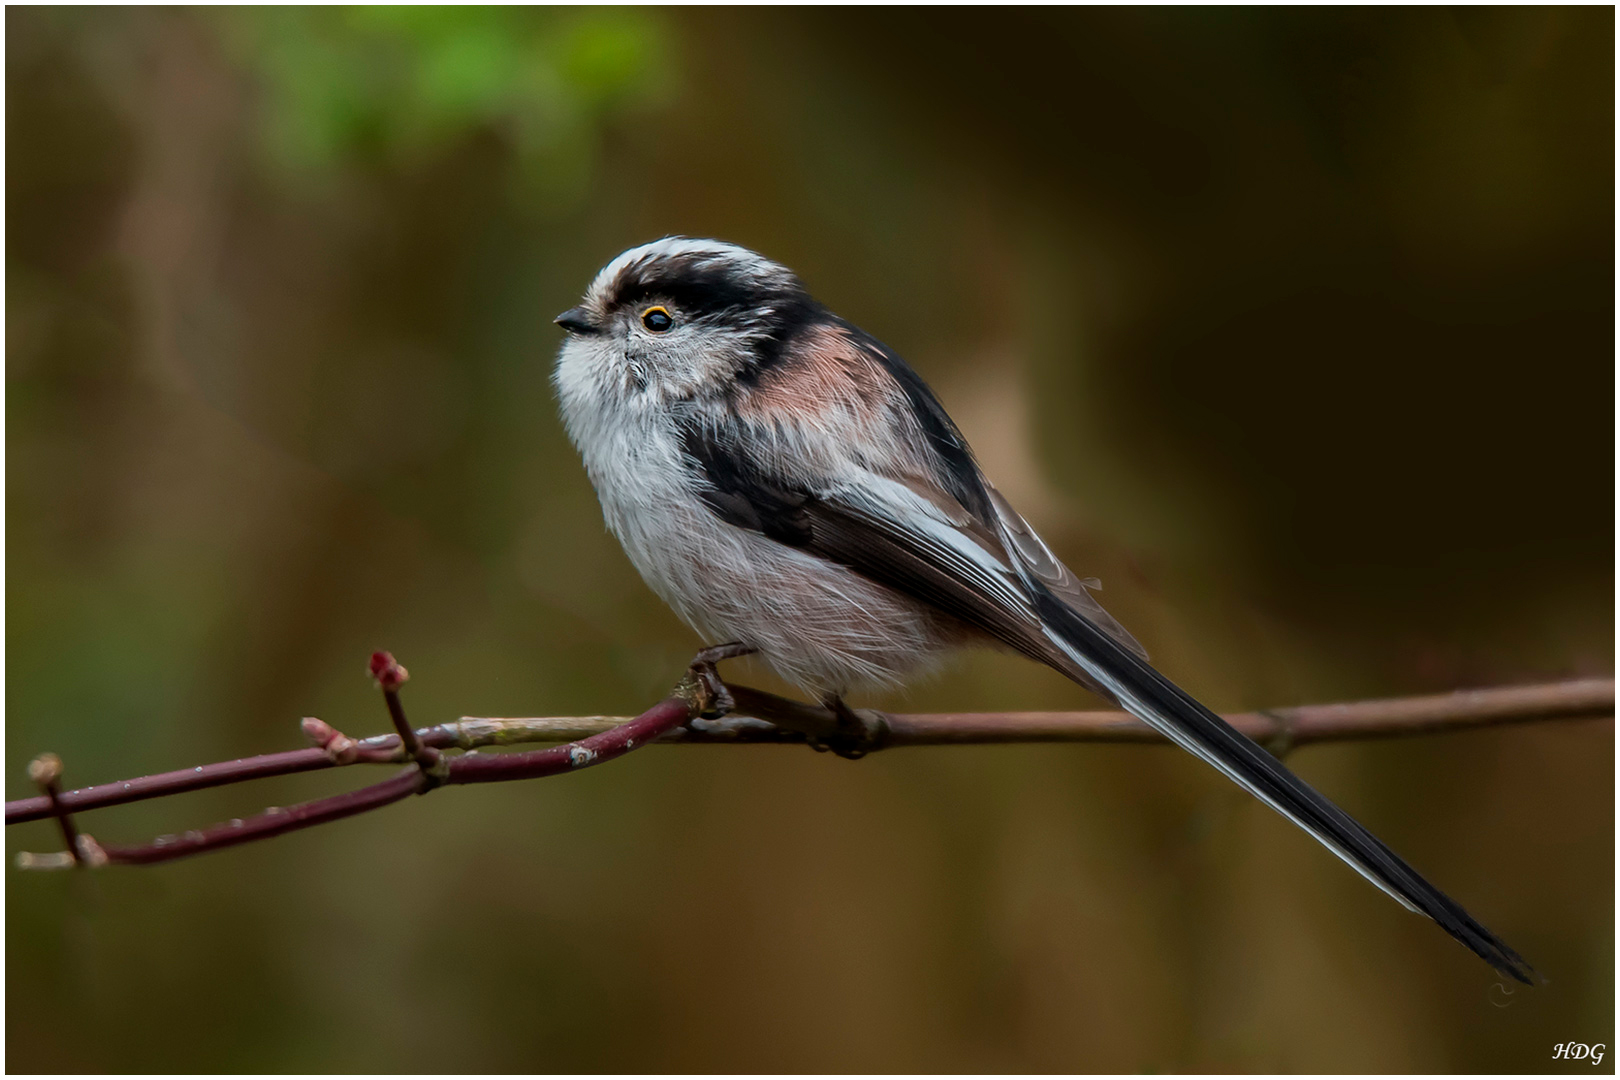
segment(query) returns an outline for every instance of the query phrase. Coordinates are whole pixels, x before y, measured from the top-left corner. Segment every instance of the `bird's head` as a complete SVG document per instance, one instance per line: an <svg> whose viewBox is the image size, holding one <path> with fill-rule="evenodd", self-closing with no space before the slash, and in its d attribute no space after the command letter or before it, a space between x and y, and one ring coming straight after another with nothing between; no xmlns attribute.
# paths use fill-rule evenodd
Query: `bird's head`
<svg viewBox="0 0 1620 1080"><path fill-rule="evenodd" d="M616 394L626 405L639 398L653 407L724 391L736 380L765 369L778 358L785 342L825 315L791 271L745 248L715 240L670 237L629 249L610 261L596 276L579 305L559 315L555 321L569 333L559 353L557 380L564 392L576 381L600 394Z"/></svg>

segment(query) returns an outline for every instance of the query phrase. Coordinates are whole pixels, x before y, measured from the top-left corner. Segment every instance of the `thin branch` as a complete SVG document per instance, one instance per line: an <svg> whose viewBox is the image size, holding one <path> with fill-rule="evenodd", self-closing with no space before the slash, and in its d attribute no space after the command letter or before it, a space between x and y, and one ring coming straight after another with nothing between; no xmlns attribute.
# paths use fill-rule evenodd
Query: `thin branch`
<svg viewBox="0 0 1620 1080"><path fill-rule="evenodd" d="M135 865L159 862L275 836L380 808L425 790L426 782L422 772L414 764L388 780L350 792L285 808L272 807L257 815L183 833L160 836L149 844L134 846L103 845L102 849L111 863Z"/></svg>
<svg viewBox="0 0 1620 1080"><path fill-rule="evenodd" d="M65 843L65 851L39 856L31 856L21 862L27 868L49 869L103 865L106 861L104 852L89 838L80 834L68 810L61 805L59 783L62 770L62 761L56 754L46 753L37 756L29 763L29 776L41 790L52 815L56 818Z"/></svg>
<svg viewBox="0 0 1620 1080"><path fill-rule="evenodd" d="M398 693L399 689L409 678L408 671L394 659L391 653L381 651L371 654L368 671L383 692L389 715L406 756L416 764L424 776L428 787L437 786L446 775L441 754L435 748L422 744L417 738L406 717Z"/></svg>
<svg viewBox="0 0 1620 1080"><path fill-rule="evenodd" d="M251 780L329 768L338 764L321 749L304 749L257 756L101 784L62 792L60 796L61 806L72 812L79 812ZM12 800L6 804L6 825L18 824L51 816L51 806L44 797ZM361 741L359 745L366 746L392 739L392 749L398 753L397 736L383 736Z"/></svg>
<svg viewBox="0 0 1620 1080"><path fill-rule="evenodd" d="M1429 734L1498 725L1565 719L1613 718L1615 689L1614 679L1588 679L1538 685L1457 691L1452 693L1346 703L1291 707L1226 715L1227 721L1263 745L1285 738L1291 746L1328 742ZM892 716L892 746L960 743L1075 741L1163 742L1163 737L1142 723L1118 713L1027 713L1023 714L929 714Z"/></svg>
<svg viewBox="0 0 1620 1080"><path fill-rule="evenodd" d="M1273 746L1283 737L1293 746L1332 741L1427 734L1503 724L1613 716L1614 682L1610 678L1341 704L1317 705L1227 715L1227 719L1253 739ZM302 725L317 747L245 758L61 792L58 804L71 813L240 782L358 763L405 763L398 735L351 739L322 721L307 717ZM1118 711L926 714L865 713L880 721L884 747L1032 742L1164 742L1162 735ZM696 719L665 732L656 742L687 744L799 744L836 730L832 711L735 685L736 713L716 722ZM420 745L440 750L470 750L527 743L583 740L630 721L629 717L583 716L515 719L465 717L457 722L415 729ZM52 803L44 796L7 802L7 825L52 817Z"/></svg>
<svg viewBox="0 0 1620 1080"><path fill-rule="evenodd" d="M1429 734L1504 724L1613 717L1615 684L1613 679L1586 679L1527 686L1457 691L1452 693L1226 714L1225 719L1255 741L1269 745L1285 739L1290 747L1315 743ZM880 734L876 749L910 746L1050 742L1167 742L1159 732L1121 711L895 714L857 709L863 716L876 720ZM718 722L697 721L664 737L663 742L698 743L804 743L807 736L824 736L836 731L833 711L743 687L730 687L737 701L734 715ZM532 718L512 719L463 717L460 722L428 730L452 736L455 745L483 745L581 737L623 721L615 717Z"/></svg>
<svg viewBox="0 0 1620 1080"><path fill-rule="evenodd" d="M19 854L18 865L30 869L152 863L263 839L373 810L446 784L472 784L552 776L599 764L656 741L695 743L806 743L818 747L842 728L834 712L744 687L726 687L713 669L715 661L736 652L730 645L701 652L672 696L636 718L602 717L502 719L473 718L417 730L410 729L397 691L408 676L388 653L374 653L369 671L380 687L397 734L354 740L321 720L306 717L301 726L316 748L249 758L66 792L59 791L60 761L50 754L35 759L29 771L43 795L7 803L7 824L56 817L68 847L64 853ZM1235 726L1279 753L1304 743L1457 730L1495 724L1613 715L1613 680L1579 680L1562 683L1356 703L1279 709L1227 717ZM353 791L131 846L101 845L71 820L74 812L252 779L355 764L411 763L392 778ZM1163 742L1156 732L1121 713L891 714L867 711L858 716L869 732L867 750L903 746L1012 742ZM520 753L480 754L485 747L563 739L566 745ZM444 757L443 750L465 750L459 757ZM708 720L730 705L732 715Z"/></svg>
<svg viewBox="0 0 1620 1080"><path fill-rule="evenodd" d="M467 784L534 778L578 770L622 756L695 717L713 713L719 700L731 701L713 666L727 652L707 649L699 654L671 696L641 715L607 731L548 750L488 756L471 751L453 761L444 759L438 749L423 744L409 727L396 692L408 676L388 653L373 654L369 671L383 691L390 716L397 729L395 753L409 754L414 764L391 779L350 792L285 808L273 807L257 815L179 834L162 836L143 846L100 845L89 834L78 831L55 785L62 767L53 754L35 759L31 774L43 791L47 811L57 818L70 850L60 854L19 853L17 864L22 869L57 869L76 865L149 864L268 838L380 808L414 794L426 794L445 783ZM307 717L302 728L320 747L318 752L327 767L382 759L380 748L358 743L320 721ZM120 798L153 797L150 783L144 796L129 796L129 784ZM210 767L196 767L195 775L204 775ZM309 763L298 761L299 771Z"/></svg>
<svg viewBox="0 0 1620 1080"><path fill-rule="evenodd" d="M146 846L101 845L108 861L114 864L150 864L266 838L377 809L415 794L425 794L438 785L429 772L413 764L390 779L352 792L284 808L274 807L258 815L176 835L161 836ZM687 720L692 714L688 701L670 697L638 717L605 732L566 746L522 754L482 755L474 752L446 762L445 784L466 784L537 778L581 769L617 758Z"/></svg>

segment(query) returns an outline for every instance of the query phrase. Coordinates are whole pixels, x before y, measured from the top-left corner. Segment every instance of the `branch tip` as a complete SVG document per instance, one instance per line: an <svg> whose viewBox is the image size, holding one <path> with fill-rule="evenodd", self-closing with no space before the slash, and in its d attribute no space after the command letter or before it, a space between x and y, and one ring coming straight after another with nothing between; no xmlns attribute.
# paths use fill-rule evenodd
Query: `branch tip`
<svg viewBox="0 0 1620 1080"><path fill-rule="evenodd" d="M109 855L95 839L88 834L79 834L76 846L79 863L92 869L102 867L108 864L110 860Z"/></svg>
<svg viewBox="0 0 1620 1080"><path fill-rule="evenodd" d="M49 802L51 812L57 821L67 850L64 854L79 866L87 862L80 844L81 838L71 816L61 802L59 781L63 771L63 765L59 756L53 753L42 753L31 761L28 769L29 775Z"/></svg>
<svg viewBox="0 0 1620 1080"><path fill-rule="evenodd" d="M334 764L341 765L352 764L360 758L360 748L355 740L315 717L305 717L301 722L301 729L314 745L321 749Z"/></svg>
<svg viewBox="0 0 1620 1080"><path fill-rule="evenodd" d="M48 789L59 781L62 773L63 765L60 756L47 752L37 756L29 763L28 772L30 780L44 792L49 793Z"/></svg>
<svg viewBox="0 0 1620 1080"><path fill-rule="evenodd" d="M362 813L441 786L536 778L566 773L607 761L656 741L710 743L840 744L857 753L886 747L982 743L1110 741L1163 742L1159 733L1118 713L893 714L801 703L743 686L728 687L713 668L717 662L748 650L729 644L700 652L674 695L635 718L605 716L515 719L468 719L415 731L407 723L398 693L406 673L388 653L376 653L369 670L383 692L397 733L353 740L317 717L304 718L300 729L315 746L62 792L63 763L55 754L41 754L27 768L42 794L7 803L7 824L54 818L61 827L66 851L16 854L16 867L28 871L153 863L260 839ZM1378 701L1295 707L1228 716L1229 723L1276 753L1315 742L1462 730L1495 724L1613 716L1613 679L1584 679L1536 686L1508 687ZM143 846L101 845L75 828L71 813L219 785L362 762L412 762L412 766L386 781L333 797L161 837ZM567 740L563 745L515 754L479 754L476 747ZM731 718L707 723L697 715L729 710ZM460 757L447 757L441 749L468 750Z"/></svg>
<svg viewBox="0 0 1620 1080"><path fill-rule="evenodd" d="M399 664L392 654L386 651L377 651L372 654L368 667L369 676L386 692L396 692L409 678L409 673L403 665Z"/></svg>
<svg viewBox="0 0 1620 1080"><path fill-rule="evenodd" d="M423 793L441 785L449 775L448 766L442 754L435 748L422 743L407 720L398 693L399 688L409 677L406 669L388 652L374 652L370 660L368 670L383 692L390 717L407 758L415 762L423 778ZM354 748L351 740L348 748Z"/></svg>

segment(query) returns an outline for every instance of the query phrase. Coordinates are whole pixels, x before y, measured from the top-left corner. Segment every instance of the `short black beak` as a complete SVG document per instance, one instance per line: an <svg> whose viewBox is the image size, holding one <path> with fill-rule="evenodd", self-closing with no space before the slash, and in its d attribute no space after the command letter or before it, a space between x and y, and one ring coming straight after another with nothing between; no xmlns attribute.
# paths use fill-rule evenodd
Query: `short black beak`
<svg viewBox="0 0 1620 1080"><path fill-rule="evenodd" d="M579 334L593 334L599 332L600 328L590 317L588 312L582 307L577 306L564 312L555 318L554 322L569 332Z"/></svg>

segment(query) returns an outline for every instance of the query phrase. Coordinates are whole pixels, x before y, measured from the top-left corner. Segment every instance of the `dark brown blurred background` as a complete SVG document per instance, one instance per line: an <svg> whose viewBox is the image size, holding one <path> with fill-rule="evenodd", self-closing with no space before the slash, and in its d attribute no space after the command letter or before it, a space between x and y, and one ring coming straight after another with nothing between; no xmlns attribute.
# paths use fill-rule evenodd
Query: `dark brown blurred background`
<svg viewBox="0 0 1620 1080"><path fill-rule="evenodd" d="M636 712L669 687L697 642L639 582L602 523L549 391L556 314L619 249L669 232L726 237L794 266L822 299L905 354L950 407L996 481L1178 681L1218 709L1436 691L1613 671L1614 18L1612 9L951 11L87 9L7 10L7 796L27 795L24 762L52 748L77 784L297 745L302 714L365 733L387 726L363 663L380 646L409 664L412 717ZM1555 1041L1613 1042L1613 726L1554 725L1298 752L1290 761L1535 962L1551 984L1505 997L1490 970L1200 764L1164 748L1024 747L895 751L854 765L792 749L655 749L577 778L443 793L312 832L153 870L7 878L7 1067L13 1071L406 1070L1549 1070ZM975 654L932 682L872 704L921 710L1093 707L1086 693L1016 658ZM87 815L95 834L124 841L309 797L355 780L327 774ZM8 851L53 846L44 824L8 830Z"/></svg>

